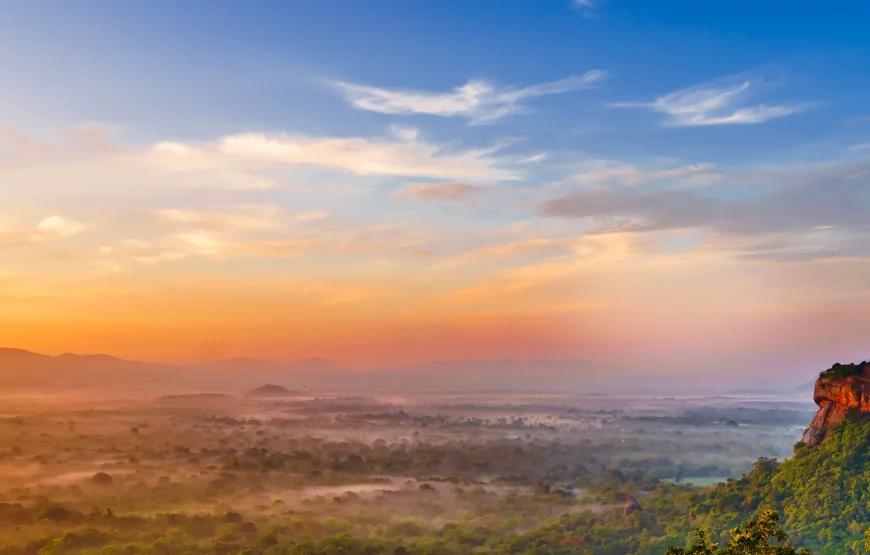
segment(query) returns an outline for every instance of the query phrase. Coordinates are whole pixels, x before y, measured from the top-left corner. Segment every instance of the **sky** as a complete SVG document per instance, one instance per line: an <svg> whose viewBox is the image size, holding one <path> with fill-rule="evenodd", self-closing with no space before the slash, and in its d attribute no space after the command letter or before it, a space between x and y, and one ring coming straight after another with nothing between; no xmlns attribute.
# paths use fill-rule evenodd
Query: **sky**
<svg viewBox="0 0 870 555"><path fill-rule="evenodd" d="M285 360L316 356L361 369L437 360L575 358L623 364L642 371L775 376L795 382L833 363L866 358L870 292L870 105L869 3L844 0L835 9L814 3L769 1L513 0L127 1L7 0L0 32L0 344L47 353L105 353L141 360L191 362L241 356Z"/></svg>

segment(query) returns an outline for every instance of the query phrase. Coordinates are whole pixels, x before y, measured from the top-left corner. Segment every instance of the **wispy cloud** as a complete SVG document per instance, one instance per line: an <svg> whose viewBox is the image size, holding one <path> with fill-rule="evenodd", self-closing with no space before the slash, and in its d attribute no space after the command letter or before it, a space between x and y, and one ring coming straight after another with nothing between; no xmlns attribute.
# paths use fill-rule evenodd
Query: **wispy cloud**
<svg viewBox="0 0 870 555"><path fill-rule="evenodd" d="M0 245L24 245L41 243L53 240L69 238L87 229L88 225L62 216L54 215L43 218L33 227L14 226L9 224L4 225L0 224Z"/></svg>
<svg viewBox="0 0 870 555"><path fill-rule="evenodd" d="M674 189L603 188L572 192L545 202L539 207L539 214L546 217L587 219L599 224L593 233L638 232L697 229L709 230L721 236L754 238L787 237L788 248L769 245L765 247L751 246L756 259L759 253L771 260L784 255L795 256L794 243L800 243L811 235L816 245L827 242L828 253L824 253L824 248L799 249L800 256L845 256L848 250L853 255L870 256L870 249L865 248L868 238L867 218L870 213L870 194L867 186L870 181L870 160L860 159L819 166L813 170L803 167L789 175L776 175L772 172L761 172L767 181L782 180L781 185L747 198L732 198L716 195L714 190Z"/></svg>
<svg viewBox="0 0 870 555"><path fill-rule="evenodd" d="M532 98L549 95L562 94L592 87L607 75L604 70L593 70L582 74L555 81L520 88L508 87L500 88L482 79L473 80L448 92L441 93L383 88L345 82L333 83L353 106L359 109L393 115L424 114L445 117L458 117L467 119L473 125L489 123L510 115L527 112L523 102Z"/></svg>
<svg viewBox="0 0 870 555"><path fill-rule="evenodd" d="M178 261L186 257L185 253L177 251L167 250L149 241L137 239L126 239L117 242L114 246L104 246L98 249L98 254L103 257L111 257L153 266L161 263ZM120 268L125 267L119 261L106 258L102 261L96 261L109 268L113 264Z"/></svg>
<svg viewBox="0 0 870 555"><path fill-rule="evenodd" d="M509 180L518 179L518 174L502 167L492 155L500 147L451 151L446 146L427 142L409 130L403 129L398 140L361 138L314 138L285 135L270 135L251 133L228 136L211 145L195 146L176 143L161 143L153 150L163 156L163 160L175 165L188 163L195 167L211 164L217 167L228 164L248 168L264 170L296 165L311 166L344 171L363 176L408 176L444 178Z"/></svg>
<svg viewBox="0 0 870 555"><path fill-rule="evenodd" d="M571 0L570 4L573 9L581 10L582 17L587 18L595 18L598 16L594 10L605 0Z"/></svg>
<svg viewBox="0 0 870 555"><path fill-rule="evenodd" d="M468 264L483 263L490 262L494 259L509 259L514 260L545 255L550 255L569 252L572 246L572 238L531 237L505 243L497 243L466 251L458 255L444 259L434 264L432 268L452 268Z"/></svg>
<svg viewBox="0 0 870 555"><path fill-rule="evenodd" d="M76 259L94 258L105 261L111 260L126 268L132 263L154 265L194 258L217 260L293 257L304 253L323 254L377 253L387 255L407 255L424 248L438 239L441 230L421 225L415 222L393 222L387 221L363 224L352 222L324 221L332 215L327 211L313 210L294 214L274 205L248 205L227 207L219 211L202 211L165 209L153 214L175 228L168 230L163 229L141 230L140 238L119 240L89 251L76 251Z"/></svg>
<svg viewBox="0 0 870 555"><path fill-rule="evenodd" d="M161 141L140 148L116 143L96 144L80 141L73 145L39 140L19 132L0 137L0 183L9 183L12 188L32 194L52 195L86 190L91 194L149 192L188 189L231 190L241 192L284 188L327 193L343 186L346 191L354 184L381 177L398 177L440 180L470 180L482 182L522 179L512 157L500 155L499 151L510 144L504 142L491 146L461 149L455 145L428 141L412 129L396 128L389 135L366 137L322 137L285 134L242 133L200 142ZM311 172L320 172L317 184L298 182ZM324 171L335 175L327 180L322 179Z"/></svg>
<svg viewBox="0 0 870 555"><path fill-rule="evenodd" d="M445 183L422 184L407 186L393 193L392 198L399 201L415 198L426 201L454 202L486 190L484 187L476 186L458 182L447 182Z"/></svg>
<svg viewBox="0 0 870 555"><path fill-rule="evenodd" d="M224 259L239 257L246 257L281 258L299 255L309 246L300 240L289 238L280 238L264 240L241 240L207 230L200 229L176 234L172 238L178 248L192 255L209 258Z"/></svg>
<svg viewBox="0 0 870 555"><path fill-rule="evenodd" d="M564 306L568 299L566 291L582 289L581 283L588 286L597 281L611 281L622 278L622 272L613 273L612 268L617 264L630 260L637 264L638 245L634 237L628 233L596 236L585 236L573 241L538 242L521 246L524 253L545 252L551 249L555 252L569 248L573 253L530 263L503 268L494 279L489 279L463 289L456 290L439 301L451 304L491 306L495 303L510 303L511 299L534 298L530 293L548 289L552 294L557 306ZM601 275L600 268L610 266L611 271ZM535 302L540 307L540 299L536 297Z"/></svg>
<svg viewBox="0 0 870 555"><path fill-rule="evenodd" d="M540 153L520 159L515 163L520 164L533 164L543 162L547 157L547 153Z"/></svg>
<svg viewBox="0 0 870 555"><path fill-rule="evenodd" d="M297 214L297 215L293 218L295 222L306 222L317 221L322 220L327 218L331 215L328 211L320 210L313 210Z"/></svg>
<svg viewBox="0 0 870 555"><path fill-rule="evenodd" d="M238 206L234 212L204 212L174 209L161 209L154 214L164 221L183 224L192 224L230 230L270 230L282 228L285 215L283 209L277 205L245 204L247 205Z"/></svg>
<svg viewBox="0 0 870 555"><path fill-rule="evenodd" d="M35 232L31 234L31 238L36 241L70 237L86 229L86 225L57 215L44 218L37 224Z"/></svg>
<svg viewBox="0 0 870 555"><path fill-rule="evenodd" d="M698 184L705 184L720 179L722 175L715 165L710 163L702 163L673 167L658 167L646 168L620 162L615 162L608 160L593 160L582 165L581 171L570 176L566 181L595 185L602 184L606 185L613 184L628 186L632 186L650 182L663 181L687 181Z"/></svg>
<svg viewBox="0 0 870 555"><path fill-rule="evenodd" d="M293 214L276 204L254 204L250 203L235 206L226 211L199 211L175 209L164 209L158 210L153 214L163 221L176 224L188 224L203 228L225 231L268 231L281 229L292 223L298 223L318 221L329 217L329 212L321 210L314 210Z"/></svg>
<svg viewBox="0 0 870 555"><path fill-rule="evenodd" d="M644 103L627 102L613 103L611 107L636 108L646 108L668 115L665 125L681 127L690 127L724 125L741 125L756 124L798 113L808 108L806 104L745 105L753 84L749 79L739 83L727 85L715 84L703 84L679 90L660 97L652 102Z"/></svg>

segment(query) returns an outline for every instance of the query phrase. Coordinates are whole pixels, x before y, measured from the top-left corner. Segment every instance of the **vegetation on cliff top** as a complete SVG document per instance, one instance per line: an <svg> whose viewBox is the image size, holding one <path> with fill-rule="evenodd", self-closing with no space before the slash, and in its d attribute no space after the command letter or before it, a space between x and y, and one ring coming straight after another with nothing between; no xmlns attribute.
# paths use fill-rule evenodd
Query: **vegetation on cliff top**
<svg viewBox="0 0 870 555"><path fill-rule="evenodd" d="M854 363L844 364L836 363L830 368L819 373L819 378L842 378L851 376L861 374L870 362L865 361L856 364Z"/></svg>

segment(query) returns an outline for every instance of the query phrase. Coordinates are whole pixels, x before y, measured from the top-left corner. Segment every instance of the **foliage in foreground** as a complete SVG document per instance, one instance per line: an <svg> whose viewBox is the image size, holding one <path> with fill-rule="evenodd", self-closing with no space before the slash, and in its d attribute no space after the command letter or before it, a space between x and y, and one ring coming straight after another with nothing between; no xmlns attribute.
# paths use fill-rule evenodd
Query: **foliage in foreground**
<svg viewBox="0 0 870 555"><path fill-rule="evenodd" d="M751 520L745 523L743 527L738 527L731 530L732 537L724 548L719 543L708 543L705 533L700 529L696 530L697 539L693 546L687 550L675 547L671 547L666 550L666 555L808 555L809 551L805 548L798 551L792 545L787 534L779 525L779 514L775 511L767 510L756 520Z"/></svg>

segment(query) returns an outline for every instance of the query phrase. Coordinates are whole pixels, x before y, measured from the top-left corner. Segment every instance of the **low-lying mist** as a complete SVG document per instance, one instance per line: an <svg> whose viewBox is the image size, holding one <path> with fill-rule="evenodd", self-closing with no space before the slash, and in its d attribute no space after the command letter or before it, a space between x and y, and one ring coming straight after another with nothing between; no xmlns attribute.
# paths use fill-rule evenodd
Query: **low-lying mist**
<svg viewBox="0 0 870 555"><path fill-rule="evenodd" d="M758 457L786 457L812 413L812 407L783 400L760 409L750 398L629 398L600 395L418 393L371 395L312 394L274 387L259 389L250 384L235 392L201 392L148 395L75 394L13 395L4 399L0 428L0 521L7 523L0 553L38 553L60 537L67 552L138 553L170 541L187 550L222 542L234 548L284 537L324 538L343 533L392 543L451 537L484 530L490 540L533 531L553 518L618 518L629 499L646 499L670 488L704 486L742 475Z"/></svg>

